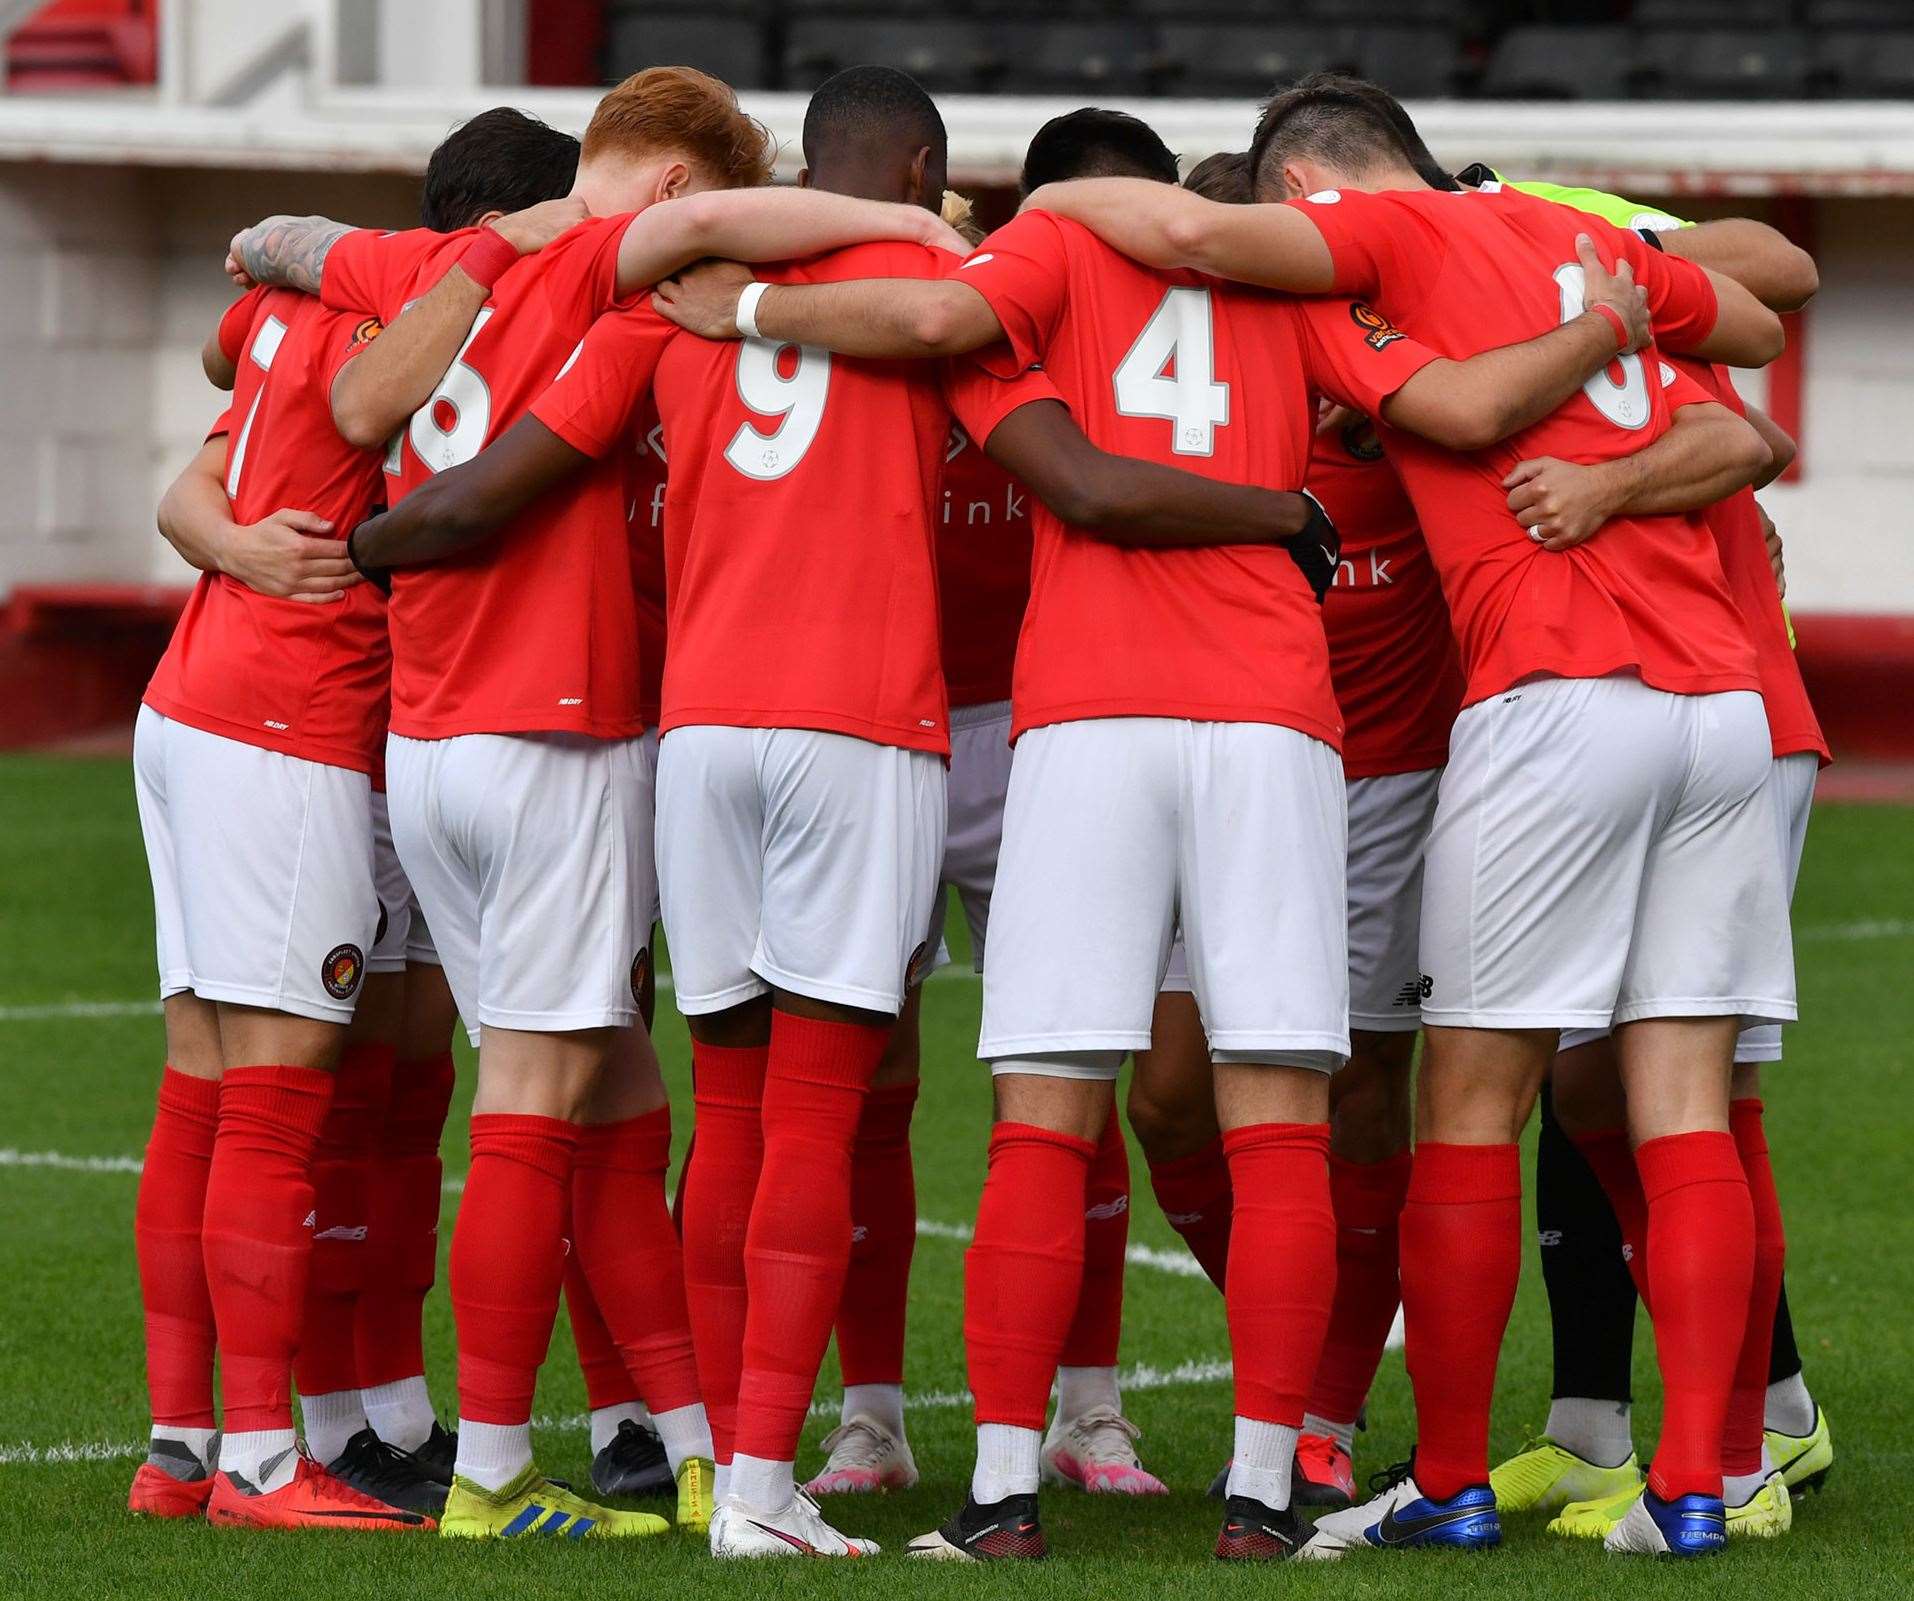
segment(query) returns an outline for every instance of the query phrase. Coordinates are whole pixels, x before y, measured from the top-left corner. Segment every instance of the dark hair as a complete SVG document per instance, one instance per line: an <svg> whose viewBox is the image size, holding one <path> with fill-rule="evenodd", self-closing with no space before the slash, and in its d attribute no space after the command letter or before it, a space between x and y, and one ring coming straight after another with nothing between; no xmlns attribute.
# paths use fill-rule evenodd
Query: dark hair
<svg viewBox="0 0 1914 1601"><path fill-rule="evenodd" d="M1245 204L1254 201L1248 152L1220 152L1205 158L1196 164L1183 181L1183 187L1207 199L1227 204Z"/></svg>
<svg viewBox="0 0 1914 1601"><path fill-rule="evenodd" d="M1152 127L1128 113L1099 108L1085 108L1052 119L1038 130L1027 150L1020 183L1026 195L1047 183L1091 176L1137 176L1174 184L1178 181L1177 160Z"/></svg>
<svg viewBox="0 0 1914 1601"><path fill-rule="evenodd" d="M442 140L428 162L421 199L420 220L425 228L449 232L474 225L488 211L509 213L571 192L581 147L578 140L510 107L498 107L476 115Z"/></svg>
<svg viewBox="0 0 1914 1601"><path fill-rule="evenodd" d="M933 164L941 168L947 157L947 135L943 119L930 95L908 74L892 67L864 65L844 69L824 81L813 94L807 106L802 131L802 146L806 165L814 167L830 155L842 156L851 150L873 153L894 153L905 143L912 150L930 148Z"/></svg>
<svg viewBox="0 0 1914 1601"><path fill-rule="evenodd" d="M1251 177L1258 194L1280 187L1280 168L1294 156L1307 156L1354 174L1385 164L1416 165L1395 120L1409 121L1399 105L1377 86L1345 74L1317 73L1278 93L1264 108L1249 149Z"/></svg>

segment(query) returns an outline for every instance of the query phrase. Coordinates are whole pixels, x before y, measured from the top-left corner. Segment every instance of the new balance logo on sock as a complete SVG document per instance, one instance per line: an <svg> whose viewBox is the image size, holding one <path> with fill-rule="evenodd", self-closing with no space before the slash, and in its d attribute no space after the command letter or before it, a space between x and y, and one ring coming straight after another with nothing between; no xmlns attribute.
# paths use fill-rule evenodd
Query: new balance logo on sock
<svg viewBox="0 0 1914 1601"><path fill-rule="evenodd" d="M1179 1229L1202 1222L1205 1217L1205 1212L1199 1211L1184 1213L1175 1213L1165 1212L1165 1217L1172 1227Z"/></svg>
<svg viewBox="0 0 1914 1601"><path fill-rule="evenodd" d="M1128 1196L1119 1196L1107 1202L1097 1204L1086 1209L1085 1216L1087 1221L1100 1221L1112 1219L1123 1215L1128 1211Z"/></svg>
<svg viewBox="0 0 1914 1601"><path fill-rule="evenodd" d="M311 1229L316 1227L316 1210L309 1211L303 1220L302 1227Z"/></svg>
<svg viewBox="0 0 1914 1601"><path fill-rule="evenodd" d="M316 1233L314 1237L315 1241L327 1240L361 1242L367 1237L368 1229L366 1225L349 1226L345 1225L334 1225Z"/></svg>
<svg viewBox="0 0 1914 1601"><path fill-rule="evenodd" d="M863 1243L869 1237L869 1229L863 1225L853 1225L852 1240L853 1245Z"/></svg>

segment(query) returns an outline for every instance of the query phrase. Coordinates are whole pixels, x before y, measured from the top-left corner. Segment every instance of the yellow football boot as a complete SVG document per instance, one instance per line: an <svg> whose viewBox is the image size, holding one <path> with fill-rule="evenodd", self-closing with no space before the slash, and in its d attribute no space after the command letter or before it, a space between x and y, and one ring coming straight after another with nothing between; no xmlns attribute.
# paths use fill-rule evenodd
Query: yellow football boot
<svg viewBox="0 0 1914 1601"><path fill-rule="evenodd" d="M1600 1500L1624 1491L1632 1498L1643 1481L1637 1458L1633 1453L1619 1466L1605 1467L1592 1463L1541 1435L1528 1442L1520 1452L1491 1470L1490 1483L1500 1512L1551 1511L1571 1503Z"/></svg>
<svg viewBox="0 0 1914 1601"><path fill-rule="evenodd" d="M1726 1533L1730 1539L1741 1538L1773 1539L1786 1533L1792 1528L1792 1502L1784 1477L1778 1469L1740 1506L1728 1505L1725 1510Z"/></svg>
<svg viewBox="0 0 1914 1601"><path fill-rule="evenodd" d="M1568 1503L1547 1526L1547 1533L1570 1538L1603 1539L1618 1524L1642 1492L1640 1479L1632 1486L1618 1489L1606 1495Z"/></svg>
<svg viewBox="0 0 1914 1601"><path fill-rule="evenodd" d="M494 1493L456 1475L438 1524L441 1536L455 1538L517 1538L522 1536L597 1537L642 1537L665 1534L671 1525L657 1515L612 1509L589 1501L542 1477L531 1464L515 1480Z"/></svg>
<svg viewBox="0 0 1914 1601"><path fill-rule="evenodd" d="M1834 1460L1830 1431L1824 1412L1816 1402L1814 1425L1808 1435L1796 1437L1771 1430L1764 1432L1764 1441L1770 1458L1790 1490L1820 1490L1825 1482Z"/></svg>
<svg viewBox="0 0 1914 1601"><path fill-rule="evenodd" d="M676 1527L702 1533L707 1532L713 1509L714 1465L709 1459L688 1456L682 1461L677 1474L677 1496Z"/></svg>

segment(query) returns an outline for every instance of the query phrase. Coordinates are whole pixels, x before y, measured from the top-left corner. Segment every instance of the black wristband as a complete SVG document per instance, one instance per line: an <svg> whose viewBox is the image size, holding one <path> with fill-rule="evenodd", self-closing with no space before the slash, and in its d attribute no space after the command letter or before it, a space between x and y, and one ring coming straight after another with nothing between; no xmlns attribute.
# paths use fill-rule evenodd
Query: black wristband
<svg viewBox="0 0 1914 1601"><path fill-rule="evenodd" d="M1660 237L1659 231L1651 228L1641 227L1634 230L1643 241L1658 252L1665 252L1665 247Z"/></svg>
<svg viewBox="0 0 1914 1601"><path fill-rule="evenodd" d="M366 525L362 523L354 528L347 538L346 547L348 558L357 572L383 594L390 596L392 588L391 571L387 568L368 566L362 559L356 547L357 534Z"/></svg>
<svg viewBox="0 0 1914 1601"><path fill-rule="evenodd" d="M1280 542L1310 586L1318 602L1322 602L1334 581L1340 561L1341 541L1339 531L1315 497L1303 491L1311 509L1303 529Z"/></svg>

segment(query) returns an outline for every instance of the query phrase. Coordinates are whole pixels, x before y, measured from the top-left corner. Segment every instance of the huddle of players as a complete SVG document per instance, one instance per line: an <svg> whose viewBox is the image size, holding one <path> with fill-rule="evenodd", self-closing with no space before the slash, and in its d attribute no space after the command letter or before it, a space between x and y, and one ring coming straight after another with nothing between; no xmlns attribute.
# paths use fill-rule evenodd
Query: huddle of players
<svg viewBox="0 0 1914 1601"><path fill-rule="evenodd" d="M1653 1550L1720 1542L1728 1347L1754 1337L1745 1161L1726 1130L1727 1060L1740 1016L1793 1016L1783 880L1754 656L1709 532L1679 512L1743 489L1772 462L1760 437L1643 344L1759 364L1779 349L1778 324L1744 291L1606 226L1491 183L1464 197L1423 188L1378 90L1322 82L1277 98L1239 170L1269 207L1222 208L1175 191L1175 162L1141 123L1081 112L1038 135L1028 177L1136 174L1056 188L961 262L941 224L943 125L901 73L855 68L818 92L804 130L810 192L766 190L763 135L711 79L655 68L609 94L586 134L570 199L477 228L380 235L279 218L234 240L253 290L221 325L236 405L209 450L202 565L219 567L219 531L283 504L317 509L332 541L293 547L308 608L208 574L143 711L137 762L159 914L170 1053L139 1214L156 1434L133 1504L242 1522L439 1528L449 1534L653 1534L663 1521L593 1505L536 1474L528 1418L563 1276L611 1414L645 1400L689 1522L723 1555L862 1554L793 1482L797 1437L834 1319L847 1372L846 1417L820 1490L914 1478L897 1408L910 1205L911 1003L946 875L970 890L998 1112L966 1288L980 1455L966 1508L913 1551L971 1558L1040 1555L1040 1466L1096 1487L1145 1488L1113 1390L1122 1244L1091 1273L1085 1239L1128 1203L1111 1089L1123 1053L1141 1052L1130 1109L1166 1210L1226 1293L1236 1371L1236 1435L1219 1556L1330 1554L1351 1544L1494 1543L1486 1410L1520 1246L1516 1134L1562 1026L1616 1024L1639 1157L1595 1168L1639 1231L1670 1407L1649 1488L1614 1519ZM482 1032L471 1163L452 1251L461 1412L453 1461L428 1406L395 1441L383 1409L419 1377L314 1317L388 1295L377 1262L422 1218L385 1198L410 1078L384 1045L341 1041L363 967L402 966L410 879L459 1014ZM1001 664L944 678L974 621L937 588L985 545L963 536L1014 484L957 490L942 476L952 416L1031 497L1035 555L1006 714ZM1395 1306L1397 1234L1421 1433L1415 1477L1309 1531L1292 1510L1292 1477L1352 1500L1347 1441ZM682 1184L683 1258L663 1198L670 1118L646 1036L655 787L657 888L693 1041L698 1138ZM383 650L335 542L347 530L362 570L391 570L390 854L376 855L370 799L383 707L353 694ZM367 1460L308 1461L293 1448L288 1379L296 1352L309 1439L316 1412ZM1429 1034L1416 1159L1407 1158L1406 1069L1419 1009ZM1305 479L1368 541L1345 551L1307 498L1250 487ZM381 517L361 450L400 426ZM360 1230L357 1289L340 1296L322 1250ZM752 288L734 268L675 272L703 256L784 262ZM666 442L662 581L644 562ZM340 471L324 476L298 406L323 418ZM235 953L234 900L275 916ZM1068 1427L1041 1435L1060 1357ZM209 1458L216 1341L227 1434ZM462 223L531 197L474 195Z"/></svg>

